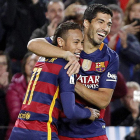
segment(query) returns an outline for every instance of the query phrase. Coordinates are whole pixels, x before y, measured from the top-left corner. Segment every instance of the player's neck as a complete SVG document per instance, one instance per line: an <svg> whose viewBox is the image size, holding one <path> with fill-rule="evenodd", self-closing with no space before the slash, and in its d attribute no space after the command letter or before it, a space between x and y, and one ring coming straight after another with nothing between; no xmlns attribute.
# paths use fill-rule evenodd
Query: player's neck
<svg viewBox="0 0 140 140"><path fill-rule="evenodd" d="M95 52L100 46L101 45L95 45L92 43L85 37L84 40L84 52L88 54Z"/></svg>

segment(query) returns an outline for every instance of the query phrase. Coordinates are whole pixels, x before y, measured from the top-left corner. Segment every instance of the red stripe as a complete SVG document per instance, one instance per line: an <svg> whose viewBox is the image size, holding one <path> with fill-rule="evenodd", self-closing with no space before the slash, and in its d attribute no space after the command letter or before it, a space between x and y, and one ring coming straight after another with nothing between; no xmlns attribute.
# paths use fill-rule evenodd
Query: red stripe
<svg viewBox="0 0 140 140"><path fill-rule="evenodd" d="M50 106L51 105L48 105L37 102L32 101L30 105L25 104L25 106L23 103L22 108L22 110L26 111L30 111L35 113L44 114L49 114ZM57 108L55 106L52 113L52 117L53 117L57 119L58 119L60 112L61 111Z"/></svg>
<svg viewBox="0 0 140 140"><path fill-rule="evenodd" d="M106 69L109 63L108 61L104 61L105 65L105 67Z"/></svg>
<svg viewBox="0 0 140 140"><path fill-rule="evenodd" d="M101 109L100 112L99 120L101 117L103 119L105 113L105 109Z"/></svg>
<svg viewBox="0 0 140 140"><path fill-rule="evenodd" d="M92 62L91 67L88 71L96 71L96 62ZM104 61L105 66L105 70L106 69L109 63L108 61ZM79 62L82 67L83 60L85 60L81 58Z"/></svg>
<svg viewBox="0 0 140 140"><path fill-rule="evenodd" d="M44 93L54 96L55 93L57 89L57 86L56 86L52 84L40 81L38 81L35 88L35 91ZM60 94L59 93L57 98L59 99L60 98Z"/></svg>
<svg viewBox="0 0 140 140"><path fill-rule="evenodd" d="M26 129L39 131L48 132L47 125L47 123L46 122L32 121L26 121L18 119L17 120L15 124L15 127L22 128ZM58 135L57 128L53 125L51 125L51 128L52 132L56 132Z"/></svg>
<svg viewBox="0 0 140 140"><path fill-rule="evenodd" d="M37 62L36 67L39 67L43 65L42 70L42 71L52 73L58 75L60 70L62 67L62 65L51 63L44 62L46 63L42 62L44 63L40 62Z"/></svg>
<svg viewBox="0 0 140 140"><path fill-rule="evenodd" d="M56 92L57 86L56 86L52 84L40 81L38 81L35 87L35 91L44 93L49 94L53 96L54 96L55 92Z"/></svg>
<svg viewBox="0 0 140 140"><path fill-rule="evenodd" d="M35 67L42 67L45 63L46 62L36 62Z"/></svg>

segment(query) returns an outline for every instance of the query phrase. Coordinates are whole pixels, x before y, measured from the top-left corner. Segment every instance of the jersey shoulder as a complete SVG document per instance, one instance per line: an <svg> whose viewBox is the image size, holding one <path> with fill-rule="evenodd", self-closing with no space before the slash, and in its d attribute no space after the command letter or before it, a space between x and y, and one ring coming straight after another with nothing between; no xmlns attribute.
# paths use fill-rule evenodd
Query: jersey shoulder
<svg viewBox="0 0 140 140"><path fill-rule="evenodd" d="M104 48L103 51L107 53L107 55L109 55L111 59L119 59L119 57L117 53L115 51L110 48L109 48L107 44L104 44Z"/></svg>

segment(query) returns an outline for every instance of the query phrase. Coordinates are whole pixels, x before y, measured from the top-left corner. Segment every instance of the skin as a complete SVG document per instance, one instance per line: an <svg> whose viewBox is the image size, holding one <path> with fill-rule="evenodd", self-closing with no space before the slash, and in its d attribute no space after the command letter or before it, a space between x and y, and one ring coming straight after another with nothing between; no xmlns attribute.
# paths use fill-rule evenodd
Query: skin
<svg viewBox="0 0 140 140"><path fill-rule="evenodd" d="M115 11L113 11L112 25L111 28L110 34L114 35L115 34L118 32L119 32L119 31L122 26L123 19L121 13L119 13Z"/></svg>
<svg viewBox="0 0 140 140"><path fill-rule="evenodd" d="M67 33L66 37L65 38L67 39L63 39L59 37L57 38L58 46L59 47L66 51L69 51L74 54L75 53L80 53L83 49L83 35L81 31L77 29L75 30L69 30ZM89 119L93 121L96 119L94 118L98 118L100 114L98 110L87 107L85 108L88 108L90 110L91 114L90 118Z"/></svg>
<svg viewBox="0 0 140 140"><path fill-rule="evenodd" d="M45 13L47 19L49 19L50 23L48 27L48 36L52 36L54 34L55 30L59 23L61 23L64 19L65 14L64 13L64 4L61 2L50 2L48 5L47 9L49 10Z"/></svg>
<svg viewBox="0 0 140 140"><path fill-rule="evenodd" d="M86 20L84 20L84 51L89 54L97 50L104 39L106 37L110 31L112 22L111 17L110 15L101 13L98 13L96 17L90 22ZM66 67L68 67L72 64L74 64L75 68L74 71L70 71L69 75L76 72L77 70L78 60L76 63L76 59L78 59L73 55L64 50L62 51L58 48L55 47L47 42L46 41L45 39L35 39L31 41L30 41L27 47L28 47L29 50L39 54L39 55L55 57L65 58L66 60L70 60L67 66L66 64ZM101 88L98 89L98 91L86 88L85 86L78 82L77 81L75 88L76 92L83 98L89 102L95 105L101 109L104 109L109 103L111 99L113 91L115 91L113 89ZM104 34L104 37L102 37L99 35L97 35L101 33ZM52 54L51 52L53 52L53 56ZM37 46L39 47L34 47ZM92 31L91 29L92 27Z"/></svg>
<svg viewBox="0 0 140 140"><path fill-rule="evenodd" d="M140 3L136 3L138 4L134 4L131 8L129 15L131 16L129 16L131 21L133 18L137 18L140 19Z"/></svg>
<svg viewBox="0 0 140 140"><path fill-rule="evenodd" d="M25 66L25 71L27 75L27 81L29 82L33 68L34 68L35 64L37 62L38 58L40 57L34 54L33 54L27 58Z"/></svg>
<svg viewBox="0 0 140 140"><path fill-rule="evenodd" d="M84 51L88 54L89 54L97 50L100 46L100 45L105 38L107 36L110 31L112 22L111 17L110 15L101 13L98 13L96 17L97 18L92 19L91 23L86 20L84 22L84 31L85 35L84 42ZM76 84L75 89L76 93L89 102L95 105L101 109L107 108L106 107L109 103L111 99L113 91L114 91L113 89L103 88L99 88L98 91L97 91L90 89L87 88L80 83L78 82L76 82ZM99 33L104 33L104 37L100 37Z"/></svg>
<svg viewBox="0 0 140 140"><path fill-rule="evenodd" d="M114 11L113 12L112 25L111 30L108 36L110 39L109 44L108 42L108 46L112 49L114 49L114 48L116 44L116 39L118 35L121 40L121 44L123 48L127 48L127 33L123 30L121 30L122 25L123 23L123 19L121 13Z"/></svg>
<svg viewBox="0 0 140 140"><path fill-rule="evenodd" d="M77 30L69 30L67 34L68 39L66 39L66 41L63 39L59 37L57 40L59 44L59 48L60 46L63 50L72 52L73 54L76 53L81 53L81 52L83 49L83 35L80 30L76 29Z"/></svg>
<svg viewBox="0 0 140 140"><path fill-rule="evenodd" d="M85 32L84 37L84 51L89 54L90 53L91 53L97 50L100 46L103 41L110 31L111 26L112 22L111 20L111 16L106 14L101 13L97 13L97 15L93 20L92 18L91 24L88 20L84 20L84 34ZM104 37L102 37L98 34L100 33L103 33L104 35Z"/></svg>
<svg viewBox="0 0 140 140"><path fill-rule="evenodd" d="M38 52L38 54L42 56L42 53L44 57L45 56L49 57L54 57L56 56L57 58L58 54L60 55L59 58L63 58L61 56L65 55L64 56L64 57L68 55L69 57L69 59L71 59L74 65L71 68L73 69L74 66L79 66L80 69L80 65L77 60L78 57L79 59L79 55L77 58L77 55L75 57L74 53L80 53L83 49L83 35L81 31L77 29L75 30L69 30L65 36L65 39L64 39L60 37L57 38L58 46L59 47L55 47L46 41L47 40L41 39L34 39L37 41L33 42L35 41L30 41L27 47L29 47L31 50L32 46L34 49L34 45L36 46L37 44L37 46L39 45L38 49L34 52ZM87 107L90 110L91 114L91 115L89 119L93 121L100 116L100 114L98 110ZM45 48L42 46L46 45L51 47L51 49L48 49L47 54L49 55L46 55L46 46ZM43 54L43 50L45 51L44 54ZM54 55L52 56L52 51ZM77 67L76 68L77 70Z"/></svg>
<svg viewBox="0 0 140 140"><path fill-rule="evenodd" d="M6 56L4 55L0 55L0 75L1 75L5 72L6 72L8 67L7 64Z"/></svg>
<svg viewBox="0 0 140 140"><path fill-rule="evenodd" d="M2 88L7 88L8 84L9 84L8 77L9 73L7 71L8 65L7 64L7 60L5 55L0 55L0 86L4 87Z"/></svg>
<svg viewBox="0 0 140 140"><path fill-rule="evenodd" d="M128 110L132 113L132 117L135 119L138 117L139 113L139 102L138 101L134 101L133 98L133 94L135 90L139 90L134 87L129 88L131 87L129 87L127 91L127 93L121 100L126 107L127 109L128 107Z"/></svg>
<svg viewBox="0 0 140 140"><path fill-rule="evenodd" d="M63 21L64 17L64 4L61 2L50 2L47 8L48 8L48 11L46 13L46 18L47 18L51 21L56 18L58 23L61 23Z"/></svg>
<svg viewBox="0 0 140 140"><path fill-rule="evenodd" d="M136 18L140 19L140 3L135 3L137 4L132 5L131 9L129 13L129 18L131 22L134 18ZM137 25L136 27L137 21L136 21L132 23L124 26L123 29L128 33L129 33L136 35L139 31L140 33L140 25Z"/></svg>

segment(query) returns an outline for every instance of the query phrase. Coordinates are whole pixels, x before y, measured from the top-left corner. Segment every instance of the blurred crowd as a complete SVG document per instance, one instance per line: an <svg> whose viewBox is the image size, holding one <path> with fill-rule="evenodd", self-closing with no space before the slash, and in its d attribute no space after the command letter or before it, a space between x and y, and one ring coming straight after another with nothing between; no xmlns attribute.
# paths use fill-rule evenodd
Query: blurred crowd
<svg viewBox="0 0 140 140"><path fill-rule="evenodd" d="M36 55L30 52L28 52L27 47L28 41L34 38L40 38L53 35L56 28L59 24L65 21L71 21L79 23L82 27L83 19L83 14L88 5L95 3L100 3L108 6L113 12L112 24L111 31L107 37L104 41L109 47L118 53L119 57L120 65L118 75L118 79L117 83L112 99L112 101L106 110L106 114L104 119L107 126L132 126L136 123L139 118L140 112L140 95L134 99L134 93L140 93L140 0L0 0L0 140L8 140L13 126L18 116L26 90L33 68L39 56Z"/></svg>

